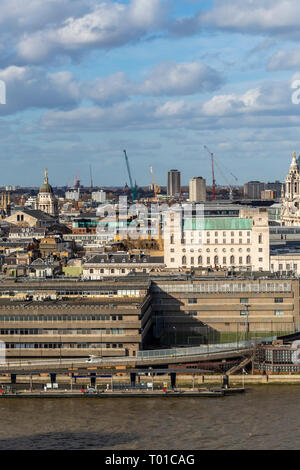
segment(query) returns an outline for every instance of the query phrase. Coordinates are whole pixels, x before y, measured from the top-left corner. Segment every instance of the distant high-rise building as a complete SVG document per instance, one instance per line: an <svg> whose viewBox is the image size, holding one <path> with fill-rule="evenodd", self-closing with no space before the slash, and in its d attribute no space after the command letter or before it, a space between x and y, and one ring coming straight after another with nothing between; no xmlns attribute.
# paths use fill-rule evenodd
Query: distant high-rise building
<svg viewBox="0 0 300 470"><path fill-rule="evenodd" d="M92 193L92 200L101 203L105 203L106 201L106 195L105 191L101 190Z"/></svg>
<svg viewBox="0 0 300 470"><path fill-rule="evenodd" d="M181 190L181 175L180 171L172 169L168 173L167 188L167 192L168 196L175 196L180 194Z"/></svg>
<svg viewBox="0 0 300 470"><path fill-rule="evenodd" d="M80 191L78 190L72 190L70 191L66 191L65 195L65 199L70 200L79 201L80 197Z"/></svg>
<svg viewBox="0 0 300 470"><path fill-rule="evenodd" d="M195 177L190 180L189 185L189 198L190 202L202 202L206 201L206 181L204 178L200 177Z"/></svg>
<svg viewBox="0 0 300 470"><path fill-rule="evenodd" d="M250 181L244 185L244 197L247 199L261 199L261 193L265 188L265 183L264 183L257 181Z"/></svg>

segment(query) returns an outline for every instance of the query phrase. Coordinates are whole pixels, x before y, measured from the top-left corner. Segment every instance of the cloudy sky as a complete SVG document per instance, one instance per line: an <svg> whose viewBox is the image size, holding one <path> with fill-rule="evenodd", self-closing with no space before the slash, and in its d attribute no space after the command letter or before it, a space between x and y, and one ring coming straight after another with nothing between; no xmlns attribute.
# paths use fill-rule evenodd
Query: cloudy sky
<svg viewBox="0 0 300 470"><path fill-rule="evenodd" d="M0 184L39 185L43 177L43 169L47 167L52 185L71 185L77 175L85 185L90 184L89 165L92 165L94 183L101 186L124 185L128 180L124 159L123 149L127 150L134 177L139 185L148 185L151 181L149 166L153 167L156 182L165 186L167 170L174 168L181 170L184 185L192 176L204 176L211 185L210 159L204 144L214 153L220 170L216 169L217 184L235 183L234 174L240 184L253 179L265 181L283 180L288 170L293 150L300 154L300 105L292 103L293 83L300 78L300 0L25 0L0 0L0 78L7 86L6 104L0 104L1 173Z"/></svg>

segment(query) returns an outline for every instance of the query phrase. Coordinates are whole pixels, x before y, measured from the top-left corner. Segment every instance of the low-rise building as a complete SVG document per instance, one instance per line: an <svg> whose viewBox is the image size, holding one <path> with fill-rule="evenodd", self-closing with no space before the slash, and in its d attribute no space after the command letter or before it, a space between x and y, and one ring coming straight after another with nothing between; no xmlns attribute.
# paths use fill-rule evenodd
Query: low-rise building
<svg viewBox="0 0 300 470"><path fill-rule="evenodd" d="M76 282L62 280L58 283L50 280L38 281L24 281L16 284L11 281L2 282L0 289L0 339L6 343L6 357L9 361L15 358L30 358L35 359L56 357L75 358L86 357L90 355L103 356L134 356L146 344L148 335L151 330L152 314L150 284L148 279L140 280L121 280L115 279L113 281L99 282Z"/></svg>
<svg viewBox="0 0 300 470"><path fill-rule="evenodd" d="M152 256L144 254L134 254L123 252L118 252L114 253L105 253L93 256L88 261L83 264L83 279L88 279L92 280L101 279L105 276L125 276L131 273L149 273L161 270L165 267L164 262L164 258L160 256Z"/></svg>
<svg viewBox="0 0 300 470"><path fill-rule="evenodd" d="M226 277L208 276L170 276L158 276L152 281L153 315L154 335L160 339L162 345L188 345L206 343L233 342L237 343L242 340L264 336L268 337L278 334L283 334L299 330L299 280L289 276L278 277L264 273L244 273L235 277L227 275Z"/></svg>

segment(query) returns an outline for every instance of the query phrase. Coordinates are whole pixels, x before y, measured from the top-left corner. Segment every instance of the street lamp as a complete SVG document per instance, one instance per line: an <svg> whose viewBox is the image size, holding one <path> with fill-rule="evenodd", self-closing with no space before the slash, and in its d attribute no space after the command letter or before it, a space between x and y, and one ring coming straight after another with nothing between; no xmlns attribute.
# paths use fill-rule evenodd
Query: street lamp
<svg viewBox="0 0 300 470"><path fill-rule="evenodd" d="M174 332L175 346L177 345L176 329L176 328L177 327L173 326Z"/></svg>
<svg viewBox="0 0 300 470"><path fill-rule="evenodd" d="M245 304L246 312L246 340L248 343L249 331L249 318L248 320L249 313L249 309L250 305L249 304Z"/></svg>

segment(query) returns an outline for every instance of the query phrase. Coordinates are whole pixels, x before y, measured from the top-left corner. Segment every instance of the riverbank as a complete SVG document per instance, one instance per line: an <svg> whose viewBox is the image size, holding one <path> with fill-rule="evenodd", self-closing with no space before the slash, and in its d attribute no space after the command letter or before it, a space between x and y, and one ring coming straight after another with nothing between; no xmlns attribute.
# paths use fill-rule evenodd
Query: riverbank
<svg viewBox="0 0 300 470"><path fill-rule="evenodd" d="M246 385L291 384L300 385L300 374L255 375L247 374L230 375L228 378L230 387L241 387ZM176 379L176 387L190 389L205 386L210 387L215 386L219 386L223 384L224 375L218 374L195 375L191 374L177 374ZM42 376L17 376L16 381L15 388L22 389L29 389L32 385L34 389L44 389L45 385L51 382L50 376L47 373ZM83 378L77 378L64 375L57 375L55 379L58 389L85 388L91 385L91 378L87 376ZM152 379L154 389L161 389L165 387L169 390L172 388L170 375L166 374L152 377L147 376L137 377L136 386L152 387ZM115 376L113 380L113 385L115 388L130 384L130 378L127 374L123 376ZM95 385L99 388L111 389L112 382L110 377L103 378L97 377ZM0 377L0 387L4 389L11 384L11 377Z"/></svg>

